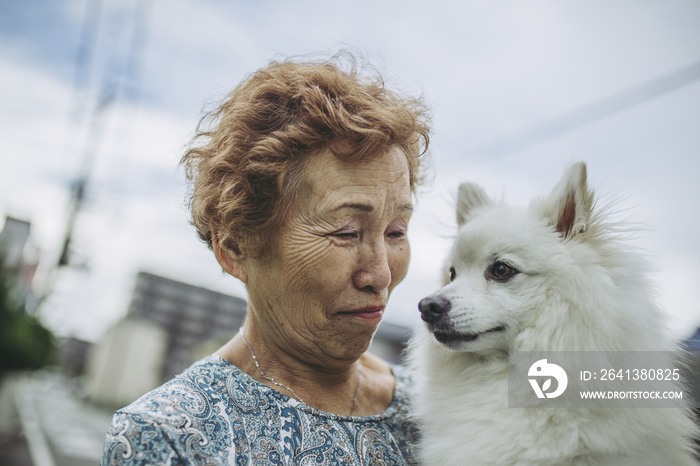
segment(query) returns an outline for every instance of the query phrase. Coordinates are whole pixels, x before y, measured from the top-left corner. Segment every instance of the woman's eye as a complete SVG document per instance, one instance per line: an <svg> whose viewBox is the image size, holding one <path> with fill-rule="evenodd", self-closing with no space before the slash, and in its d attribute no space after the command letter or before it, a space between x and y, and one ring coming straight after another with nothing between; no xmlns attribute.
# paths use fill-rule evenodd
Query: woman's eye
<svg viewBox="0 0 700 466"><path fill-rule="evenodd" d="M519 273L519 271L513 267L501 261L496 261L491 267L488 272L489 277L499 281L504 281L509 279Z"/></svg>
<svg viewBox="0 0 700 466"><path fill-rule="evenodd" d="M450 282L454 281L454 280L456 277L456 272L454 268L455 267L450 267L449 272Z"/></svg>
<svg viewBox="0 0 700 466"><path fill-rule="evenodd" d="M356 238L357 236L357 232L352 231L354 232L337 232L332 235L334 236L341 239L349 239Z"/></svg>
<svg viewBox="0 0 700 466"><path fill-rule="evenodd" d="M399 230L395 231L393 231L388 233L387 236L391 238L401 238L405 236L406 235L405 231Z"/></svg>

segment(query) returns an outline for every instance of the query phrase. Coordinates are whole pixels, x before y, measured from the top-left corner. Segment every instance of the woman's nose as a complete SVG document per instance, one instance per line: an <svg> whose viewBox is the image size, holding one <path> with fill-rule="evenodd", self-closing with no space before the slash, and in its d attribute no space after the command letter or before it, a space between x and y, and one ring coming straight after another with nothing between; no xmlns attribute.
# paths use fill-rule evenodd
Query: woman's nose
<svg viewBox="0 0 700 466"><path fill-rule="evenodd" d="M389 262L386 246L382 243L373 247L365 247L360 251L359 266L353 277L354 284L357 288L362 289L368 288L375 292L379 292L386 289L390 286L392 277L391 268Z"/></svg>

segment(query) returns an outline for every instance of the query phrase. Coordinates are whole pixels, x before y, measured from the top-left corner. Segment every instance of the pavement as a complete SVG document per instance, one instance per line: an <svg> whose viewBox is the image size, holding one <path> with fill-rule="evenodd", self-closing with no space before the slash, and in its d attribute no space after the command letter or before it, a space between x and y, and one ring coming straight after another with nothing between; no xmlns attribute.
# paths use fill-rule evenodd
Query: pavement
<svg viewBox="0 0 700 466"><path fill-rule="evenodd" d="M69 378L58 372L44 370L13 377L4 381L0 398L0 466L72 466L97 465L100 461L105 434L110 424L112 415L111 411L89 404L76 395L79 386L74 379Z"/></svg>

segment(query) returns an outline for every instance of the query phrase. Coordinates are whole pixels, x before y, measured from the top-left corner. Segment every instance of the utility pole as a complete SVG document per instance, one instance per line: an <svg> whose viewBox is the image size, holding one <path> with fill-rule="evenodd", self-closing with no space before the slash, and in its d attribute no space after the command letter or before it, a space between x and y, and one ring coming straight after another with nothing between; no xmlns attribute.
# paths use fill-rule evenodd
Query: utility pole
<svg viewBox="0 0 700 466"><path fill-rule="evenodd" d="M59 270L72 264L71 255L77 220L84 206L92 170L102 136L108 111L117 98L119 93L125 91L125 80L129 79L136 80L140 70L140 56L144 48L146 33L148 29L153 0L137 0L135 6L134 23L131 40L126 61L117 61L116 70L106 72L97 102L92 112L77 175L71 187L70 201L58 260L49 272L48 282L40 302L44 302L52 292ZM76 68L75 87L88 87L87 81L89 64L94 51L99 24L102 0L87 0L86 11L81 38L76 57ZM130 93L135 98L138 85L134 85ZM79 107L76 102L75 109Z"/></svg>
<svg viewBox="0 0 700 466"><path fill-rule="evenodd" d="M109 85L104 88L101 96L93 114L91 125L89 129L85 149L83 153L80 169L78 175L72 187L71 197L68 216L61 253L57 264L59 268L70 264L70 250L76 222L78 214L82 208L85 200L86 189L89 179L100 139L103 131L105 112L115 100L115 91L114 86Z"/></svg>
<svg viewBox="0 0 700 466"><path fill-rule="evenodd" d="M144 47L153 0L139 0L135 10L133 30L124 71L118 74L116 79L108 74L105 79L99 100L93 114L90 126L78 176L73 184L67 222L60 256L56 268L64 267L70 264L71 244L78 214L82 208L85 200L86 190L94 161L103 130L106 111L114 102L119 92L129 91L135 99L138 82L129 90L124 83L130 78L136 81L140 71L140 63L141 53ZM87 59L87 44L81 44L78 54L77 66L83 66ZM85 16L94 18L95 14ZM88 29L87 22L84 29ZM89 36L85 33L84 38Z"/></svg>

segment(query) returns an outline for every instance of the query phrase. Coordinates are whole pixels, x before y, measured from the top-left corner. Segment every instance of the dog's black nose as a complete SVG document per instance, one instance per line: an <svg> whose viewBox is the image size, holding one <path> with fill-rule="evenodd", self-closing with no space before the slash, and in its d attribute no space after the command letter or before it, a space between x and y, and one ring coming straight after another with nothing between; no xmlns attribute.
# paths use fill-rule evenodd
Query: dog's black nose
<svg viewBox="0 0 700 466"><path fill-rule="evenodd" d="M450 310L451 304L449 300L444 297L439 295L431 296L425 298L420 301L418 306L421 313L421 319L428 323L433 323L437 321Z"/></svg>

